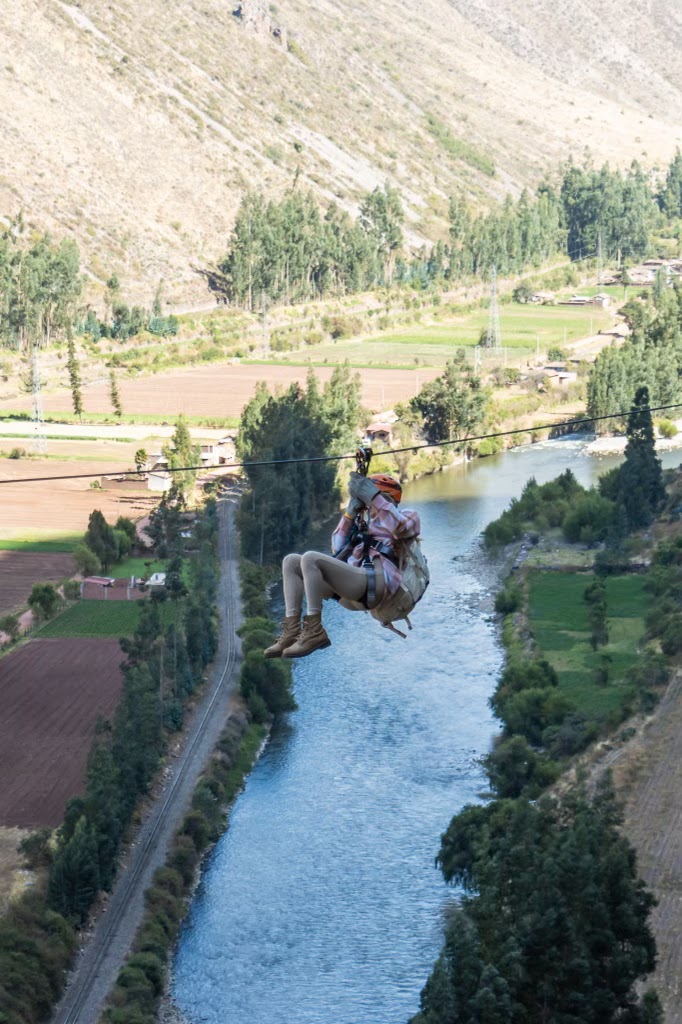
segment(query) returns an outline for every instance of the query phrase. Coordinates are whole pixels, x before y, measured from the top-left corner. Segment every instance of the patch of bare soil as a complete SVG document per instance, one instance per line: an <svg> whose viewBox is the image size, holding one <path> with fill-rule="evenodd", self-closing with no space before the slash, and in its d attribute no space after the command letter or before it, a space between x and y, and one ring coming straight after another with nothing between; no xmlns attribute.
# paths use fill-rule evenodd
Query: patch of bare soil
<svg viewBox="0 0 682 1024"><path fill-rule="evenodd" d="M617 790L626 803L625 831L637 851L639 872L659 902L652 915L652 924L658 948L658 967L652 979L664 1006L666 1024L682 1024L682 802L679 797L682 790L682 673L677 672L653 716L640 726L633 740L607 754L599 767L611 767Z"/></svg>
<svg viewBox="0 0 682 1024"><path fill-rule="evenodd" d="M0 660L0 695L3 711L0 723L0 825L27 828L60 825L67 799L82 792L87 756L92 742L94 726L98 716L109 717L116 706L121 686L121 651L117 640L99 639L31 640Z"/></svg>

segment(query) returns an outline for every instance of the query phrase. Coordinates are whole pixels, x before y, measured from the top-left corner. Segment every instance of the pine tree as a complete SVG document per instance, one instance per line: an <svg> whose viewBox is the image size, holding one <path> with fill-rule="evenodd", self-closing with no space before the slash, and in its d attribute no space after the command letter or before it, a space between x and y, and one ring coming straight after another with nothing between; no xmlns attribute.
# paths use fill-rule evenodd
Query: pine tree
<svg viewBox="0 0 682 1024"><path fill-rule="evenodd" d="M650 524L665 495L661 464L655 453L655 436L651 413L648 387L644 386L637 390L628 420L625 459L620 472L620 499L624 508L629 531L641 529Z"/></svg>
<svg viewBox="0 0 682 1024"><path fill-rule="evenodd" d="M100 887L97 844L92 829L85 816L81 816L70 839L60 848L55 856L50 874L49 897L50 906L66 917L75 917L80 923L84 922Z"/></svg>

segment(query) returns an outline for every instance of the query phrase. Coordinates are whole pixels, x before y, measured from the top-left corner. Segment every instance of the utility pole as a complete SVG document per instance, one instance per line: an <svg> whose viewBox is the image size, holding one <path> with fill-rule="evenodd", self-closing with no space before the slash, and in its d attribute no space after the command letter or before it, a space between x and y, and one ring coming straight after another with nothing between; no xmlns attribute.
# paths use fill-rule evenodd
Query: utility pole
<svg viewBox="0 0 682 1024"><path fill-rule="evenodd" d="M602 237L601 230L598 234L597 254L598 258L598 284L601 286L603 282L603 260Z"/></svg>
<svg viewBox="0 0 682 1024"><path fill-rule="evenodd" d="M31 451L37 454L44 454L47 449L47 442L43 417L39 357L39 344L34 342L32 348L32 363L31 376L33 405L32 410L33 432L31 447Z"/></svg>
<svg viewBox="0 0 682 1024"><path fill-rule="evenodd" d="M493 349L496 355L499 355L501 350L501 335L499 309L497 290L496 267L493 265L491 279L491 295L489 311L489 319L485 343L486 349Z"/></svg>

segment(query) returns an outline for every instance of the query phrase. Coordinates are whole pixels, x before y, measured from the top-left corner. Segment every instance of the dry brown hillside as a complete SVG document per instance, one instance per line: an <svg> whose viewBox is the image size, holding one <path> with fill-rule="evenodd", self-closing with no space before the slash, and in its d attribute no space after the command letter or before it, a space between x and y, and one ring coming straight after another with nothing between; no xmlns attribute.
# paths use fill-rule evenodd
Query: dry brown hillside
<svg viewBox="0 0 682 1024"><path fill-rule="evenodd" d="M204 290L189 268L191 260L220 256L241 194L252 184L278 194L295 180L352 208L361 192L389 180L400 187L408 205L413 240L441 233L447 194L461 187L476 201L537 182L545 171L570 155L623 164L636 157L652 165L672 154L682 134L678 118L682 103L682 5L659 0L431 0L408 4L405 0L320 0L313 4L292 0L127 0L14 0L3 4L0 44L0 212L10 216L23 207L31 224L77 235L94 283L118 270L127 296L148 301L162 277L167 300L190 299ZM461 160L451 156L427 126L429 115L472 149ZM494 161L493 177L476 168L480 158Z"/></svg>

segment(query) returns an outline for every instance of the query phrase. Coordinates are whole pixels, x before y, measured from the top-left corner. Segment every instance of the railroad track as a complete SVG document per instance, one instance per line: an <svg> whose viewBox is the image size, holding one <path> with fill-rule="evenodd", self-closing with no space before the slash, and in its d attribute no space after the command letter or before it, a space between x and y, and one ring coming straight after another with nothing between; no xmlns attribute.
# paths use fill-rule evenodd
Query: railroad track
<svg viewBox="0 0 682 1024"><path fill-rule="evenodd" d="M206 754L201 748L206 743L207 729L222 698L229 692L232 670L236 662L237 588L234 528L231 518L230 503L219 501L219 550L222 569L219 590L222 642L212 690L207 696L196 721L192 723L190 735L172 776L133 849L130 862L120 876L106 911L102 914L84 955L53 1018L53 1024L96 1024L106 997L128 952L131 940L141 917L144 890L149 883L149 877L157 867L159 844L168 838L169 821L174 828L187 798L187 784L193 785L203 766ZM131 930L129 918L134 903L140 910ZM127 925L125 937L120 934L123 925ZM217 734L210 744L210 750L216 744Z"/></svg>

